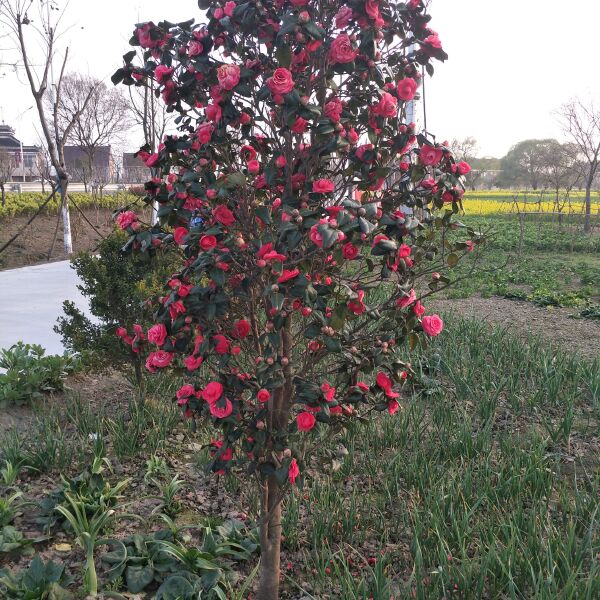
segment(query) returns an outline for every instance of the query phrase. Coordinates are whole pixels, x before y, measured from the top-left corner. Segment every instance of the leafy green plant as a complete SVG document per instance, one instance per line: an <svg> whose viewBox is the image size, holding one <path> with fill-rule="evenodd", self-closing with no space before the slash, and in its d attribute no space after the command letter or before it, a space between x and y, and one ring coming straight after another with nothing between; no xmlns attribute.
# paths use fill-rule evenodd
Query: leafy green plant
<svg viewBox="0 0 600 600"><path fill-rule="evenodd" d="M65 576L64 565L60 565L51 561L44 563L38 554L26 569L18 572L12 572L8 570L0 570L0 591L7 600L70 600L74 596L63 587L69 584L70 580Z"/></svg>
<svg viewBox="0 0 600 600"><path fill-rule="evenodd" d="M18 512L21 505L20 500L22 496L22 492L18 490L9 495L0 495L0 527L11 524Z"/></svg>
<svg viewBox="0 0 600 600"><path fill-rule="evenodd" d="M146 472L144 476L144 481L147 483L158 478L167 478L169 475L169 469L166 461L163 457L156 455L152 455L146 462Z"/></svg>
<svg viewBox="0 0 600 600"><path fill-rule="evenodd" d="M2 480L2 485L6 487L12 487L15 483L19 475L21 469L19 464L13 464L10 460L5 460L5 466L0 469L0 476Z"/></svg>
<svg viewBox="0 0 600 600"><path fill-rule="evenodd" d="M173 533L168 530L162 530L147 535L137 534L121 540L108 540L106 544L118 546L118 549L103 554L101 558L102 562L110 567L108 571L108 579L112 582L122 579L129 593L139 593L143 591L154 582L158 583L162 582L166 574L177 569L177 560L168 554L157 542L162 541L173 541Z"/></svg>
<svg viewBox="0 0 600 600"><path fill-rule="evenodd" d="M180 479L178 475L175 475L169 482L162 482L156 479L152 480L155 486L159 489L160 495L158 498L162 501L158 508L158 509L164 511L168 516L173 517L180 511L181 507L180 503L177 498L178 495L184 487L188 485L184 480Z"/></svg>
<svg viewBox="0 0 600 600"><path fill-rule="evenodd" d="M154 584L160 584L156 598L197 598L199 593L208 598L231 598L224 594L233 576L230 567L233 561L247 560L258 547L255 534L248 531L241 521L232 520L215 527L206 526L201 528L202 545L198 548L190 547L178 540L172 528L145 535L137 534L121 540L113 539L104 542L116 548L101 556L101 561L109 566L108 575L109 581L123 580L129 593L140 593Z"/></svg>
<svg viewBox="0 0 600 600"><path fill-rule="evenodd" d="M115 231L102 241L97 251L93 253L82 252L72 259L72 266L82 283L78 287L82 294L89 299L91 312L95 319L91 320L71 302L65 301L63 305L65 316L59 318L55 331L61 335L66 349L82 354L82 359L88 367L96 369L120 367L127 364L133 367L138 385L142 383L142 364L139 354L123 344L115 333L120 326L130 330L134 323L148 323L151 314L146 303L147 299L159 290L158 283L171 269L168 255L158 256L151 260L144 256L132 257L121 252L128 237L121 231Z"/></svg>
<svg viewBox="0 0 600 600"><path fill-rule="evenodd" d="M0 555L5 554L11 554L18 551L24 554L32 554L33 550L32 546L35 542L44 540L44 537L33 539L25 537L22 532L21 532L12 526L8 525L0 528Z"/></svg>
<svg viewBox="0 0 600 600"><path fill-rule="evenodd" d="M26 344L19 342L11 347L0 351L0 368L5 369L6 373L0 374L0 408L12 405L23 405L40 398L46 393L63 389L63 378L78 368L78 360L66 354L62 355L46 356L45 351L41 346Z"/></svg>

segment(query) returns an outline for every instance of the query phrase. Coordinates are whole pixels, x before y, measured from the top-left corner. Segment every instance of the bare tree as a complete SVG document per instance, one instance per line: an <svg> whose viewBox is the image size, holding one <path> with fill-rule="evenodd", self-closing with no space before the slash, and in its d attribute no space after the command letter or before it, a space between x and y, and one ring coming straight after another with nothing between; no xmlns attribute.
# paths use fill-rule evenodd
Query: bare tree
<svg viewBox="0 0 600 600"><path fill-rule="evenodd" d="M585 204L584 230L586 233L591 231L591 191L600 161L600 111L591 100L587 104L578 99L572 99L561 107L558 111L558 116L564 131L576 149L577 156L584 166Z"/></svg>
<svg viewBox="0 0 600 600"><path fill-rule="evenodd" d="M121 91L115 88L109 88L102 82L89 76L78 74L69 74L64 77L61 96L58 108L59 127L64 131L72 121L74 125L70 130L68 141L77 147L83 155L84 168L89 174L100 167L95 162L100 148L122 141L124 135L131 125L129 104Z"/></svg>
<svg viewBox="0 0 600 600"><path fill-rule="evenodd" d="M0 183L1 201L1 205L5 206L6 201L5 192L5 184L12 179L12 173L15 167L16 161L13 153L5 150L0 150Z"/></svg>
<svg viewBox="0 0 600 600"><path fill-rule="evenodd" d="M65 167L64 146L79 116L86 106L91 95L83 100L81 107L65 127L60 127L59 109L63 83L68 56L68 47L64 52L57 82L52 83L52 68L57 56L57 32L62 15L52 0L41 0L35 3L37 10L35 15L28 14L34 5L34 0L4 0L0 6L0 23L9 31L20 57L21 66L25 71L27 79L39 116L42 132L53 169L56 174L56 188L61 197L61 208L63 224L65 254L70 255L72 251L71 231L68 198L69 175ZM44 100L50 91L52 95L51 107L45 106ZM52 25L50 11L59 13L57 20ZM32 56L30 50L39 48L39 55Z"/></svg>
<svg viewBox="0 0 600 600"><path fill-rule="evenodd" d="M46 149L42 147L35 160L34 169L36 174L39 178L41 183L43 193L45 193L47 183L53 190L54 184L54 180L52 176L52 165L50 157Z"/></svg>
<svg viewBox="0 0 600 600"><path fill-rule="evenodd" d="M467 185L471 190L475 190L480 181L486 173L486 170L477 164L477 155L479 151L477 140L474 137L470 136L461 140L453 139L450 145L457 161L464 161L470 164L472 168L470 172L465 177L465 181Z"/></svg>

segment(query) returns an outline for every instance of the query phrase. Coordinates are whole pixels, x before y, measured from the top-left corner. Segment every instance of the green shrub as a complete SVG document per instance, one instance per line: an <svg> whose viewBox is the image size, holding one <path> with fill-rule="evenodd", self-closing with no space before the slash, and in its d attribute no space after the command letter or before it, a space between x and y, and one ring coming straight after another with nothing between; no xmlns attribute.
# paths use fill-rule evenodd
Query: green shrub
<svg viewBox="0 0 600 600"><path fill-rule="evenodd" d="M0 375L0 407L11 405L23 405L41 397L46 392L61 390L63 386L63 379L78 367L78 360L66 354L62 356L56 355L45 356L45 351L40 345L30 345L19 342L7 350L0 350L0 368L5 369L6 373Z"/></svg>
<svg viewBox="0 0 600 600"><path fill-rule="evenodd" d="M96 254L85 252L79 253L71 262L82 283L78 287L82 294L89 299L91 312L95 320L90 319L71 302L65 301L63 305L65 316L59 318L55 331L62 336L63 344L70 350L81 354L83 362L87 367L99 369L130 364L135 368L137 381L141 382L141 358L116 336L117 328L123 327L130 331L134 323L144 324L149 322L151 315L147 305L147 299L162 290L162 280L172 272L170 256L158 253L148 257L141 255L126 255L121 251L128 237L122 232L116 230L101 243Z"/></svg>
<svg viewBox="0 0 600 600"><path fill-rule="evenodd" d="M70 583L64 572L64 566L50 561L45 564L37 554L27 569L17 572L13 572L6 570L0 570L0 592L3 598L14 600L45 600L49 598L56 600L66 600L72 598L72 594L66 591L62 586Z"/></svg>

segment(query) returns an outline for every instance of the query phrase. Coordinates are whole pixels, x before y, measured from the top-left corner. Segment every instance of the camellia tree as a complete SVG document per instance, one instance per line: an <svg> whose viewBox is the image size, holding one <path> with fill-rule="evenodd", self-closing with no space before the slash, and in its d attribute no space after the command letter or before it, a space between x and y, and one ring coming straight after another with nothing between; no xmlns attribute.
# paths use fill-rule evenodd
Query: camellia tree
<svg viewBox="0 0 600 600"><path fill-rule="evenodd" d="M149 329L121 335L136 350L144 350L149 371L170 368L186 374L190 381L176 393L186 415L207 417L219 432L212 444L214 472L234 471L257 480L261 492L260 537L262 557L258 599L278 598L282 500L289 487L301 484L315 431L328 427L337 432L349 422L399 410L402 384L411 376L410 365L401 360L403 345L413 346L443 331L440 317L426 312L425 298L450 283L443 268L454 266L481 238L452 220L460 208L467 163L456 163L448 147L406 121L406 106L418 92L422 67L432 74L432 61L447 59L421 0L311 0L199 1L203 22L137 24L131 43L144 49L144 65L137 64L133 50L113 77L114 83L157 87L169 111L177 113L178 135L168 135L154 154L144 148L137 154L158 175L146 183L147 203L159 202L159 225L145 228L131 210L118 215L119 225L130 234L126 250L153 252L161 245L178 244L182 258L181 268L166 284L166 293L157 300L156 323Z"/></svg>

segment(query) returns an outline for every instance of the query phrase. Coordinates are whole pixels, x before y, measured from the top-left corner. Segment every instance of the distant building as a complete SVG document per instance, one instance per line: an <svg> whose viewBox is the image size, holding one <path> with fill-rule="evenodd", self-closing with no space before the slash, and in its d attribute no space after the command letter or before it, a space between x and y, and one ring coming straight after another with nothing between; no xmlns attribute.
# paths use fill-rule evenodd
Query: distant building
<svg viewBox="0 0 600 600"><path fill-rule="evenodd" d="M41 151L41 147L23 145L21 141L15 137L15 132L13 128L3 123L0 126L0 152L7 152L13 156L15 165L12 174L12 181L32 181L39 178L37 163Z"/></svg>
<svg viewBox="0 0 600 600"><path fill-rule="evenodd" d="M110 146L100 146L94 149L92 156L93 160L90 166L90 153L85 151L81 146L65 146L64 151L65 167L73 182L91 183L95 180L99 180L104 183L111 182L115 179L116 171L114 159L112 155Z"/></svg>
<svg viewBox="0 0 600 600"><path fill-rule="evenodd" d="M123 153L122 181L125 183L143 183L150 177L150 171L141 160L133 155L136 153Z"/></svg>

